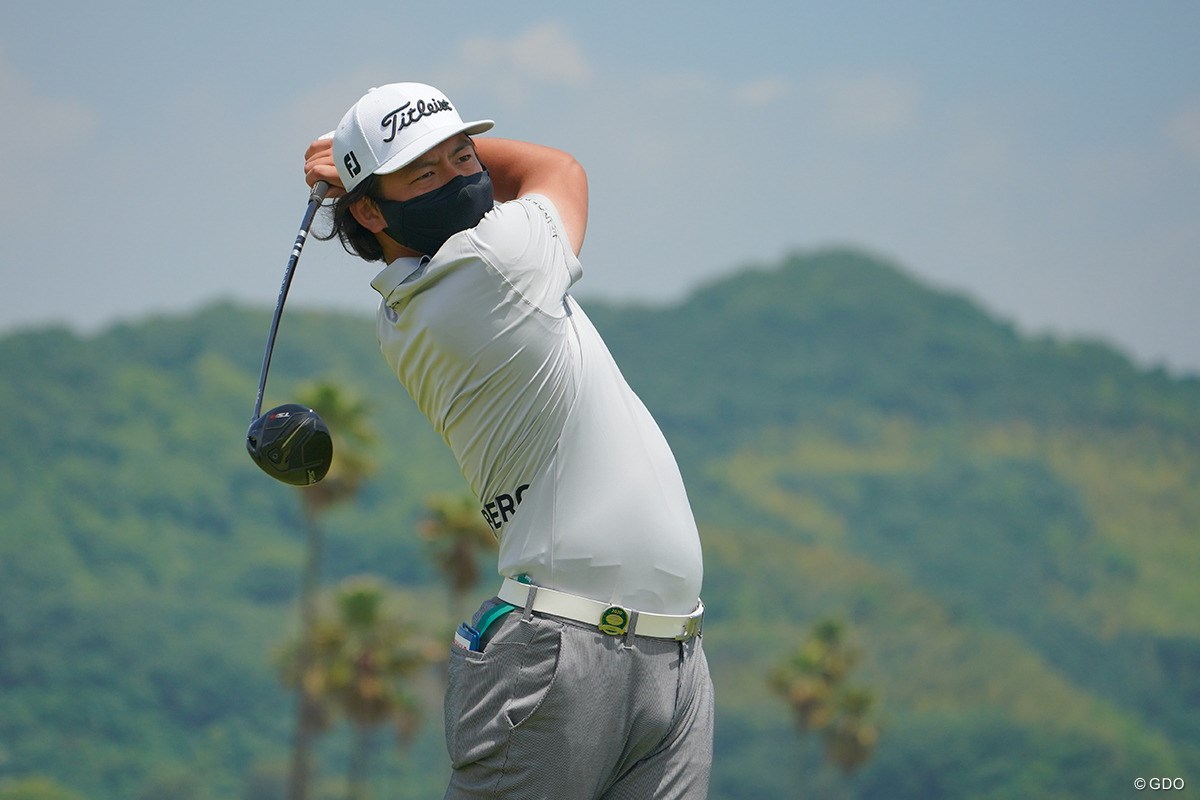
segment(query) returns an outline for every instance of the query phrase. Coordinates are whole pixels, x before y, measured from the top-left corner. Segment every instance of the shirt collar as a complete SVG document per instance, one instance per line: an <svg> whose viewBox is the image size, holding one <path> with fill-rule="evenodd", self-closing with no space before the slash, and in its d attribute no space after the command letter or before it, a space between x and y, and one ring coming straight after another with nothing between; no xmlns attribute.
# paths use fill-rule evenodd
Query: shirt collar
<svg viewBox="0 0 1200 800"><path fill-rule="evenodd" d="M376 275L371 282L372 287L386 300L397 287L411 277L429 260L427 256L420 257L401 257L396 259Z"/></svg>

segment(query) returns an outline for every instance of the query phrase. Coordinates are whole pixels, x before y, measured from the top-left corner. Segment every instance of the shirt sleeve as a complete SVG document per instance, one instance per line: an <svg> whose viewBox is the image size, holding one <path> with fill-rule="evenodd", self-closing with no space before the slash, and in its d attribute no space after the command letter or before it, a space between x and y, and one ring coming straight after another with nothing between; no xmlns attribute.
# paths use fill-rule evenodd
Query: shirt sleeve
<svg viewBox="0 0 1200 800"><path fill-rule="evenodd" d="M557 209L549 198L542 195L531 194L516 200L499 204L466 236L462 238L461 246L469 248L529 302L545 312L558 316L562 314L564 300L569 290L582 276L582 266L572 250Z"/></svg>
<svg viewBox="0 0 1200 800"><path fill-rule="evenodd" d="M534 204L544 215L553 232L553 236L559 247L564 251L566 266L571 277L570 281L572 285L582 277L582 266L571 247L569 239L566 234L566 230L558 210L550 198L539 194L530 194L520 199Z"/></svg>

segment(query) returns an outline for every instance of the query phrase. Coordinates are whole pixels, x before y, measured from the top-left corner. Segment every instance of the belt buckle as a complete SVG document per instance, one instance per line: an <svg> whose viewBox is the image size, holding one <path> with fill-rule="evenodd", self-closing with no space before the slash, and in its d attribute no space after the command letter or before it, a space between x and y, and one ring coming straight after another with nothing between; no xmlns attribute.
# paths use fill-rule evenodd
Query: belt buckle
<svg viewBox="0 0 1200 800"><path fill-rule="evenodd" d="M600 631L606 635L615 636L623 635L628 631L630 618L630 614L628 610L620 606L611 606L602 612L600 620L597 626Z"/></svg>

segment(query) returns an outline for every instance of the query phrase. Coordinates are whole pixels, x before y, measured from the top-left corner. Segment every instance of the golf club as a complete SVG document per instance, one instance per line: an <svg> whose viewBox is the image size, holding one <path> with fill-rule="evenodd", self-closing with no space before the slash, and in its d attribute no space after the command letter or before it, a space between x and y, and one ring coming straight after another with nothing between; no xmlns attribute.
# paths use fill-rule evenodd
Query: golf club
<svg viewBox="0 0 1200 800"><path fill-rule="evenodd" d="M276 407L263 414L261 410L272 353L285 302L301 252L313 220L329 188L326 182L318 181L313 187L290 257L287 263L266 345L252 421L247 431L246 446L253 461L270 476L290 485L304 486L316 483L326 475L332 462L332 441L328 428L315 411L302 405L291 403Z"/></svg>

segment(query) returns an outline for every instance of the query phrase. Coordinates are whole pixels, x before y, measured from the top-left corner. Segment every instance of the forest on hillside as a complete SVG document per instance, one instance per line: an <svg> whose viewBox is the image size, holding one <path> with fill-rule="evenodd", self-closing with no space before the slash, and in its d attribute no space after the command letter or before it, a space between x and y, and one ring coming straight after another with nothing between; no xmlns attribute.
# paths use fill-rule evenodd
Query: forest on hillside
<svg viewBox="0 0 1200 800"><path fill-rule="evenodd" d="M1144 369L1103 343L1025 336L962 296L929 289L897 266L859 252L839 250L794 256L714 282L674 306L653 307L583 302L628 379L661 424L681 463L705 547L706 644L719 700L712 798L1108 797L1127 794L1137 776L1200 777L1200 538L1200 379ZM269 800L283 796L296 711L286 668L315 521L322 533L321 610L373 613L400 606L399 624L427 664L396 678L400 712L366 736L340 711L313 744L319 798L346 797L355 754L366 752L370 797L439 797L445 778L437 655L462 607L495 591L486 547L474 554L478 574L454 575L428 526L448 528L465 485L449 455L379 358L370 318L289 309L280 332L265 407L334 388L366 428L363 481L342 501L322 506L300 490L268 480L246 456L244 444L270 311L220 302L190 314L131 321L87 337L62 328L28 329L0 340L0 800ZM853 665L836 685L838 719L878 734L855 764L797 699L835 655ZM372 607L364 585L380 586L386 600Z"/></svg>

